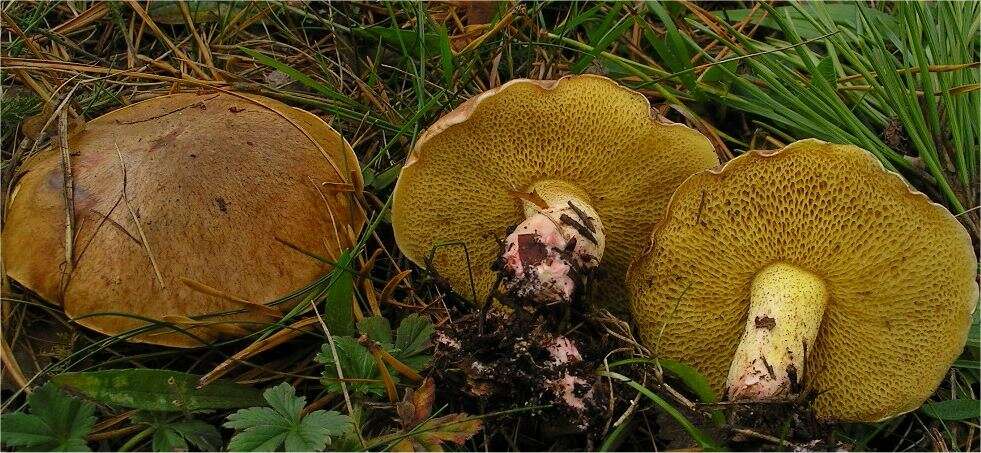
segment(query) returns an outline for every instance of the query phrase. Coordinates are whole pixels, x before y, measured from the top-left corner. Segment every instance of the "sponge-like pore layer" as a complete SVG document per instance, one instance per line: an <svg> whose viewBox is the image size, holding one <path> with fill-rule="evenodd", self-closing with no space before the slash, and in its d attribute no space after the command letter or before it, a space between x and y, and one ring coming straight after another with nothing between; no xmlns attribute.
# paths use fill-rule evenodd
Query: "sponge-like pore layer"
<svg viewBox="0 0 981 453"><path fill-rule="evenodd" d="M886 172L874 157L860 148L804 140L771 154L752 152L735 159L718 171L700 173L687 180L674 196L664 220L654 230L651 248L632 265L628 281L633 310L644 341L660 356L689 363L705 374L719 395L746 321L751 284L758 272L775 262L784 262L810 272L825 282L828 293L827 307L806 366L805 380L819 393L813 405L819 417L832 420L875 421L913 410L935 390L951 363L961 352L979 293L975 275L977 262L968 233L947 210L910 189L897 175Z"/></svg>

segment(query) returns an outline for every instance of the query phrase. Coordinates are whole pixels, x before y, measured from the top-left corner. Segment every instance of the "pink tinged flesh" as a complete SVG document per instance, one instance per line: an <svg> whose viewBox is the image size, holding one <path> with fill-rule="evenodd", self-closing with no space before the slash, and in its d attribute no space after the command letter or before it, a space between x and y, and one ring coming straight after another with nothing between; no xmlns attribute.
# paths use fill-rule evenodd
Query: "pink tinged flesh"
<svg viewBox="0 0 981 453"><path fill-rule="evenodd" d="M562 377L549 381L556 396L568 406L579 411L585 410L586 406L585 401L592 397L593 391L591 387L582 397L576 395L575 389L577 385L581 387L590 385L583 379L566 372ZM573 341L566 337L557 337L548 350L552 358L551 362L556 365L561 365L578 362L582 360L581 354Z"/></svg>
<svg viewBox="0 0 981 453"><path fill-rule="evenodd" d="M573 341L566 337L562 336L556 338L552 345L547 348L552 357L552 363L559 365L578 362L582 360L581 354Z"/></svg>
<svg viewBox="0 0 981 453"><path fill-rule="evenodd" d="M503 254L506 278L503 285L507 291L520 297L544 304L570 301L579 283L579 275L598 267L603 250L602 228L597 219L589 218L596 230L592 240L584 235L576 228L563 222L562 215L580 221L578 213L567 205L543 210L527 217L506 239Z"/></svg>

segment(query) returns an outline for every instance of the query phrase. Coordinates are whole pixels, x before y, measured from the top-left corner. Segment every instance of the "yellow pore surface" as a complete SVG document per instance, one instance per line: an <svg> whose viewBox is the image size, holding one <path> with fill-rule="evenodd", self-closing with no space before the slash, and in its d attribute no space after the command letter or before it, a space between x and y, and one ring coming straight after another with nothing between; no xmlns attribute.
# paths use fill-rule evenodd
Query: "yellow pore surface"
<svg viewBox="0 0 981 453"><path fill-rule="evenodd" d="M805 381L819 393L813 407L822 419L870 422L913 410L934 391L951 363L961 352L979 293L975 278L977 262L966 230L943 208L911 190L897 176L887 173L871 155L859 148L806 140L792 144L775 154L748 153L730 162L721 171L696 174L678 189L664 221L654 230L652 247L633 264L627 279L634 313L644 341L654 349L656 355L689 363L704 373L720 395L732 358L744 329L754 276L773 262L782 261L814 274L827 284L828 305L807 364Z"/></svg>
<svg viewBox="0 0 981 453"><path fill-rule="evenodd" d="M527 192L534 183L547 179L564 181L583 190L606 230L607 243L599 277L589 299L602 304L625 303L623 280L629 261L648 243L648 232L661 215L673 190L692 174L718 165L711 143L695 130L676 124L663 123L653 118L647 99L603 77L577 76L554 81L517 80L471 99L430 127L420 140L403 169L394 194L393 221L397 241L404 254L418 264L439 244L451 244L435 250L433 269L449 281L454 290L468 299L472 297L467 267L473 274L478 302L482 302L497 277L490 268L500 251L495 239L504 237L506 228L524 219L521 200L510 192ZM468 246L469 263L460 244Z"/></svg>

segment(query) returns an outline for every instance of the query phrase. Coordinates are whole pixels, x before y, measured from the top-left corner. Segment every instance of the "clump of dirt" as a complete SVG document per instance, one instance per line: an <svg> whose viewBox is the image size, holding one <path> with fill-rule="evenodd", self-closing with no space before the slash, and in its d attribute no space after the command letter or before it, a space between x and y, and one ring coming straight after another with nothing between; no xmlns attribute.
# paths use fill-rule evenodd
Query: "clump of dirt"
<svg viewBox="0 0 981 453"><path fill-rule="evenodd" d="M467 400L478 403L483 411L488 412L534 406L549 406L535 412L544 434L559 435L575 433L598 434L609 416L609 391L606 383L596 376L597 358L602 358L601 346L574 332L566 335L555 333L554 326L558 325L549 315L531 315L527 312L493 309L472 313L446 324L436 333L437 361L435 369L439 372L447 390L459 393L457 400Z"/></svg>
<svg viewBox="0 0 981 453"><path fill-rule="evenodd" d="M792 400L781 402L763 402L730 404L725 411L730 434L730 441L735 445L742 445L752 449L790 450L799 451L833 451L849 447L833 437L831 425L819 422L810 406L814 395L805 392Z"/></svg>

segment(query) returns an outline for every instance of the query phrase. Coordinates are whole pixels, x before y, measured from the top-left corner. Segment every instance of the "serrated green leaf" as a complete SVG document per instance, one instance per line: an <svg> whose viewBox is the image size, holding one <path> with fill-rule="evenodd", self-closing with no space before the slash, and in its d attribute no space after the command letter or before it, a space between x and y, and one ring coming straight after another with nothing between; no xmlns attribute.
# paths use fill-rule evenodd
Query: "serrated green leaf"
<svg viewBox="0 0 981 453"><path fill-rule="evenodd" d="M154 431L152 442L152 447L154 452L163 452L188 451L188 445L185 439L176 431L166 426L161 426Z"/></svg>
<svg viewBox="0 0 981 453"><path fill-rule="evenodd" d="M292 386L286 383L282 383L263 392L263 397L269 404L269 406L292 425L299 423L299 415L306 403L306 398L302 396L299 397L295 396L295 391Z"/></svg>
<svg viewBox="0 0 981 453"><path fill-rule="evenodd" d="M427 367L431 360L431 356L422 352L429 346L431 338L435 331L435 327L429 319L414 313L402 320L396 333L396 343L392 355L400 361L414 370L419 371Z"/></svg>
<svg viewBox="0 0 981 453"><path fill-rule="evenodd" d="M414 313L403 320L396 331L394 341L388 320L379 316L365 318L358 325L359 331L378 343L385 350L395 358L414 370L419 371L428 366L432 356L423 353L436 329L428 319ZM334 336L333 339L348 391L360 394L384 395L384 385L380 377L378 366L369 350L355 339L347 336ZM327 391L338 392L342 391L330 343L325 343L315 360L325 365L322 381ZM390 374L398 383L399 375L390 369Z"/></svg>
<svg viewBox="0 0 981 453"><path fill-rule="evenodd" d="M318 410L307 415L301 422L301 431L306 432L315 433L317 439L322 438L327 439L327 444L330 444L330 437L343 435L351 426L350 418L335 411L330 411Z"/></svg>
<svg viewBox="0 0 981 453"><path fill-rule="evenodd" d="M392 345L392 333L390 324L387 318L380 316L374 316L362 319L358 324L358 328L359 332L367 336L371 339L379 343L387 349L391 349Z"/></svg>
<svg viewBox="0 0 981 453"><path fill-rule="evenodd" d="M183 415L177 415L171 412L162 412L140 411L133 418L134 423L146 425L153 430L152 445L153 450L158 452L187 451L189 443L202 451L218 451L221 446L221 435L215 427L203 421L194 419L185 419Z"/></svg>
<svg viewBox="0 0 981 453"><path fill-rule="evenodd" d="M920 409L924 414L936 419L953 421L960 420L976 419L981 418L981 401L972 399L955 399L945 401L926 403Z"/></svg>
<svg viewBox="0 0 981 453"><path fill-rule="evenodd" d="M169 424L169 427L176 432L188 442L203 451L216 451L220 450L221 444L221 436L218 430L212 425L200 420L185 420Z"/></svg>
<svg viewBox="0 0 981 453"><path fill-rule="evenodd" d="M252 407L254 408L241 409L228 416L224 427L241 430L257 426L278 426L283 421L281 416L274 409L267 407Z"/></svg>
<svg viewBox="0 0 981 453"><path fill-rule="evenodd" d="M71 373L62 373L51 380L60 387L68 389L104 404L152 411L173 412L183 412L210 409L234 409L262 404L259 391L250 387L225 381L216 381L200 389L196 388L200 376L166 370L144 369L118 369L91 372Z"/></svg>
<svg viewBox="0 0 981 453"><path fill-rule="evenodd" d="M281 427L267 425L250 428L233 436L228 445L228 450L234 452L262 452L275 451L283 444L287 434Z"/></svg>
<svg viewBox="0 0 981 453"><path fill-rule="evenodd" d="M264 391L263 396L272 407L257 407L240 410L229 416L224 426L237 431L229 443L229 451L274 451L282 447L287 451L322 451L330 441L330 436L343 434L350 426L349 418L334 411L317 410L305 416L301 416L305 403L305 397L296 396L294 389L288 384L284 383Z"/></svg>
<svg viewBox="0 0 981 453"><path fill-rule="evenodd" d="M335 336L333 340L339 357L338 359L345 379L351 380L347 383L348 391L361 394L384 395L384 386L378 375L378 370L374 359L369 350L360 344L355 338ZM326 390L330 392L341 392L342 388L337 374L334 357L328 342L322 346L321 352L314 358L318 362L324 364L324 370L322 382Z"/></svg>
<svg viewBox="0 0 981 453"><path fill-rule="evenodd" d="M1 415L0 418L0 431L3 434L2 439L3 444L12 447L18 447L43 445L57 441L48 426L40 417L19 412Z"/></svg>
<svg viewBox="0 0 981 453"><path fill-rule="evenodd" d="M60 393L55 385L48 383L31 394L27 400L31 414L13 413L0 416L0 441L5 445L17 447L23 451L90 451L84 439L95 424L94 405Z"/></svg>
<svg viewBox="0 0 981 453"><path fill-rule="evenodd" d="M403 319L398 328L396 336L395 348L402 357L408 357L419 353L428 346L430 340L435 331L435 327L430 320L417 314L413 314Z"/></svg>

